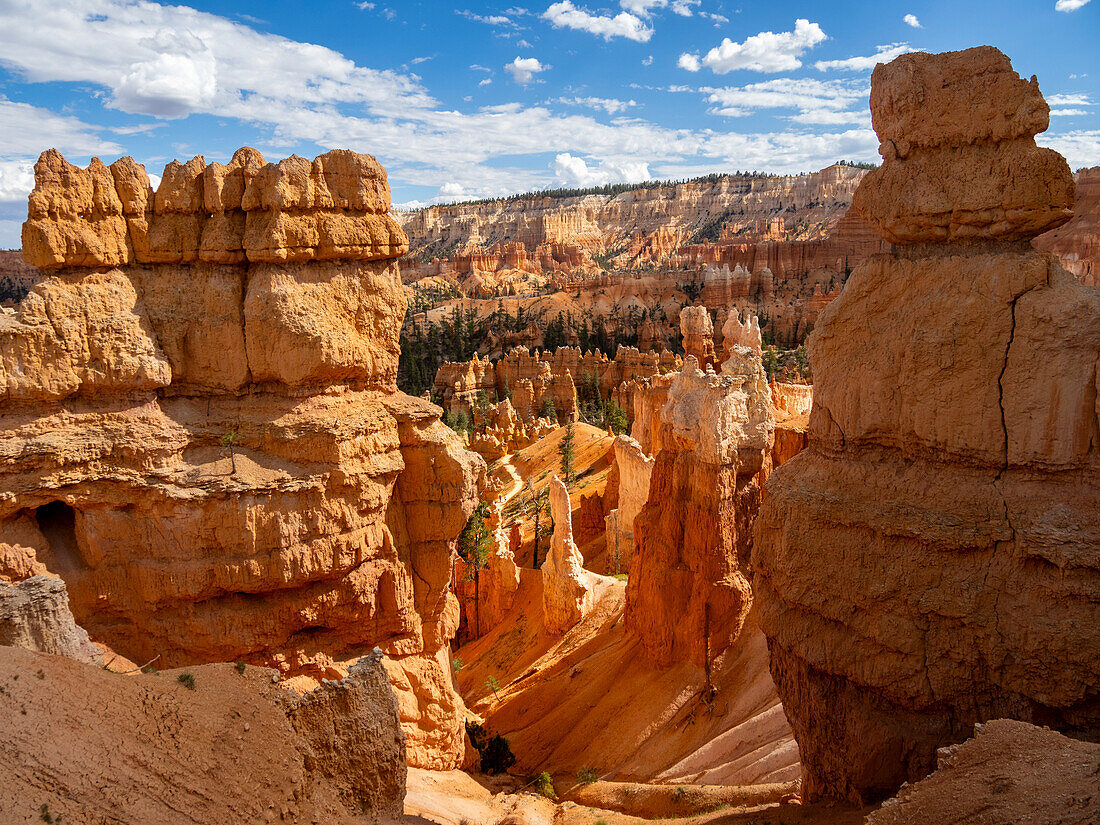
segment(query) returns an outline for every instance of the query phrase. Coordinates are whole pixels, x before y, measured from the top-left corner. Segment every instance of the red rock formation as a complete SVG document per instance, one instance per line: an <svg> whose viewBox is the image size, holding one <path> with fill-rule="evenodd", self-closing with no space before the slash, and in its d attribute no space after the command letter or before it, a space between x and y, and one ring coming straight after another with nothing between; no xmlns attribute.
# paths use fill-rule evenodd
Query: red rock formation
<svg viewBox="0 0 1100 825"><path fill-rule="evenodd" d="M1090 825L1100 820L1100 795L1096 790L1096 766L1100 761L1100 745L1080 741L1025 723L1001 719L976 725L974 738L939 750L936 772L917 783L907 786L864 820L869 825L925 825L929 823L987 823L991 825L1017 825L1024 822L1064 825Z"/></svg>
<svg viewBox="0 0 1100 825"><path fill-rule="evenodd" d="M1077 283L1052 254L1032 250L1025 238L1066 220L1073 184L1063 160L1034 144L1032 135L1047 125L1047 109L1035 83L1019 79L1002 53L984 47L945 55L910 54L874 70L871 109L883 144L884 166L866 177L855 199L863 214L899 244L894 254L873 256L854 270L841 296L824 311L809 346L815 380L808 448L773 473L757 524L753 555L754 593L771 654L771 669L801 750L806 797L879 798L933 770L936 749L965 739L975 721L1006 716L1095 737L1100 734L1096 651L1100 646L1100 471L1097 393L1100 344L1100 294Z"/></svg>
<svg viewBox="0 0 1100 825"><path fill-rule="evenodd" d="M560 347L555 351L530 352L526 347L517 347L495 362L475 356L472 361L463 363L445 362L437 371L434 387L449 412L473 415L479 392L485 392L490 401L503 399L511 393L513 406L520 422L525 422L537 415L546 399L552 400L559 421L578 420L576 385L594 377L603 398L616 397L625 409L630 409L631 399L630 388L619 391L624 383L679 369L682 362L679 356L667 351L659 353L641 352L632 347L619 346L613 359L599 352L583 352L577 347Z"/></svg>
<svg viewBox="0 0 1100 825"><path fill-rule="evenodd" d="M1076 199L1073 206L1074 216L1066 223L1037 237L1034 243L1035 247L1058 255L1064 268L1076 276L1080 283L1089 286L1100 286L1100 166L1079 170L1074 176L1076 187Z"/></svg>
<svg viewBox="0 0 1100 825"><path fill-rule="evenodd" d="M0 574L16 579L45 570L66 580L75 617L93 636L136 662L158 657L160 667L239 659L317 678L344 675L347 662L377 644L385 650L394 680L409 689L401 699L412 764L451 768L462 762L464 733L445 651L457 625L457 603L449 587L454 541L475 503L483 466L438 419L438 408L395 391L399 328L405 308L395 258L406 249L403 234L390 218L386 174L372 157L343 151L267 164L255 150L241 149L230 164L170 163L155 194L143 169L128 158L79 170L53 150L40 158L23 237L26 259L46 269L13 314L0 316L0 429L11 448L0 457Z"/></svg>
<svg viewBox="0 0 1100 825"><path fill-rule="evenodd" d="M710 666L707 657L721 653L737 638L753 601L745 571L751 546L751 524L760 500L760 474L771 442L774 421L759 351L741 349L724 365L722 374L702 373L690 356L682 372L671 376L664 405L660 409L658 439L652 436L653 420L636 419L635 435L657 445L646 504L633 521L634 549L627 588L625 619L628 631L640 637L649 659L660 667L683 661Z"/></svg>
<svg viewBox="0 0 1100 825"><path fill-rule="evenodd" d="M0 646L0 680L5 722L0 728L0 750L5 754L4 781L0 783L0 812L5 822L158 822L173 825L207 825L275 820L353 825L366 818L387 822L401 817L406 784L405 741L397 719L397 708L377 651L352 664L347 677L321 686L302 697L280 687L277 675L267 669L218 664L127 676L57 656Z"/></svg>

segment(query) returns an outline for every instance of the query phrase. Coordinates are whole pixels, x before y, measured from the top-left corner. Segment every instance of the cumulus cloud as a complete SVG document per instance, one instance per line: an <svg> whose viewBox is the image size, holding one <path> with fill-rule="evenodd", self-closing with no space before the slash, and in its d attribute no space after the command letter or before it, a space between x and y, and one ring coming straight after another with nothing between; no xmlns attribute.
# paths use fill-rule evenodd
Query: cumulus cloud
<svg viewBox="0 0 1100 825"><path fill-rule="evenodd" d="M479 197L531 190L560 181L542 158L563 155L580 160L585 168L563 158L562 174L588 180L681 176L683 168L755 168L788 173L821 168L839 157L873 160L878 141L871 129L842 126L810 135L802 127L740 134L699 127L667 127L636 118L603 122L591 113L555 111L551 105L506 104L463 112L442 104L412 75L363 67L334 50L251 29L241 23L182 6L120 0L70 0L80 3L80 15L54 4L0 3L0 51L7 69L27 81L59 81L100 90L104 101L112 104L121 88L128 105L164 112L190 105L198 112L245 125L252 144L302 153L338 147L375 154L386 166L396 191L436 192L443 180ZM55 144L72 157L102 154L107 158L123 153L123 148L99 136L100 129L72 118L5 101L0 106L0 159L11 191L30 186L25 164L45 145ZM214 60L215 91L210 99L200 83L198 94L181 95L178 88L123 83L136 65L156 66L157 53L142 41L154 41L160 31L188 32ZM195 146L211 157L234 146Z"/></svg>
<svg viewBox="0 0 1100 825"><path fill-rule="evenodd" d="M535 74L545 71L549 66L541 63L537 58L521 58L517 56L511 63L505 64L504 69L506 73L510 74L514 82L521 85L526 85L533 81Z"/></svg>
<svg viewBox="0 0 1100 825"><path fill-rule="evenodd" d="M749 37L742 43L736 43L727 38L701 58L697 54L682 53L677 63L680 67L693 72L705 67L711 69L717 75L740 69L769 73L794 70L803 66L799 56L828 38L819 25L804 19L797 19L793 31L778 33L767 31Z"/></svg>
<svg viewBox="0 0 1100 825"><path fill-rule="evenodd" d="M693 7L700 5L701 0L620 0L620 7L626 11L642 17L648 17L652 15L654 9L670 9L673 13L685 17L691 17L693 13Z"/></svg>
<svg viewBox="0 0 1100 825"><path fill-rule="evenodd" d="M858 56L844 59L824 61L817 61L814 65L817 70L822 71L838 70L845 71L870 71L879 63L886 63L903 54L921 50L912 47L907 43L897 43L879 46L875 54L867 56Z"/></svg>
<svg viewBox="0 0 1100 825"><path fill-rule="evenodd" d="M610 183L647 181L651 178L647 163L636 161L610 162L602 161L590 168L584 159L566 152L557 155L551 165L556 180L570 187L582 187L599 186Z"/></svg>
<svg viewBox="0 0 1100 825"><path fill-rule="evenodd" d="M1090 0L1057 0L1055 6L1055 10L1059 12L1073 12L1085 6Z"/></svg>
<svg viewBox="0 0 1100 825"><path fill-rule="evenodd" d="M635 100L624 101L612 98L588 97L577 97L567 98L558 98L558 102L568 105L584 107L604 111L611 115L621 112L638 105Z"/></svg>
<svg viewBox="0 0 1100 825"><path fill-rule="evenodd" d="M0 97L0 149L5 155L36 159L44 147L53 146L64 152L80 156L121 151L121 147L115 142L103 139L96 134L97 127L85 123L74 117L60 115L45 109Z"/></svg>
<svg viewBox="0 0 1100 825"><path fill-rule="evenodd" d="M833 125L848 124L870 124L867 104L870 88L865 81L832 80L824 81L807 78L778 78L771 80L738 87L703 88L707 101L714 106L710 113L728 117L741 117L753 114L756 110L779 109L793 110L793 114L784 116L796 123Z"/></svg>
<svg viewBox="0 0 1100 825"><path fill-rule="evenodd" d="M470 20L486 24L495 27L518 28L518 25L510 17L503 15L482 15L466 10L456 10L455 13Z"/></svg>
<svg viewBox="0 0 1100 825"><path fill-rule="evenodd" d="M615 37L621 37L639 42L648 42L653 34L653 29L647 26L640 17L625 11L614 16L593 14L584 9L578 8L569 0L563 0L550 5L542 16L556 28L567 28L587 32L610 40Z"/></svg>
<svg viewBox="0 0 1100 825"><path fill-rule="evenodd" d="M1080 130L1059 134L1047 132L1036 135L1035 140L1038 145L1054 149L1065 157L1071 168L1078 168L1097 165L1100 154L1100 130Z"/></svg>
<svg viewBox="0 0 1100 825"><path fill-rule="evenodd" d="M1051 106L1079 106L1084 105L1089 106L1093 105L1088 94L1070 93L1072 94L1053 94L1046 97L1047 103Z"/></svg>
<svg viewBox="0 0 1100 825"><path fill-rule="evenodd" d="M916 15L909 13L904 16L903 19L904 23L914 28L918 29L923 28Z"/></svg>

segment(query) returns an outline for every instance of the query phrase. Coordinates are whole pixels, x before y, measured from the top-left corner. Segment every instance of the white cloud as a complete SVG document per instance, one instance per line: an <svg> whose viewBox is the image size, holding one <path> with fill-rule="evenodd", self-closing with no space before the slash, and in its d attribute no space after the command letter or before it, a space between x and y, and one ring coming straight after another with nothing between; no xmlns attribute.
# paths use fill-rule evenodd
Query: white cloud
<svg viewBox="0 0 1100 825"><path fill-rule="evenodd" d="M124 111L168 118L184 117L192 112L210 108L217 94L216 60L203 41L185 32L158 31L155 35L142 41L141 45L151 50L149 58L134 63L115 85L113 105Z"/></svg>
<svg viewBox="0 0 1100 825"><path fill-rule="evenodd" d="M65 153L84 156L100 153L114 153L122 150L118 144L101 138L93 132L97 128L72 117L57 114L48 110L0 97L0 152L9 157L36 158L46 148L54 147Z"/></svg>
<svg viewBox="0 0 1100 825"><path fill-rule="evenodd" d="M796 111L786 117L796 123L833 125L870 123L867 104L870 88L865 81L830 80L824 81L807 78L778 78L739 87L703 88L709 102L715 106L710 113L730 117L743 117L762 109L790 109Z"/></svg>
<svg viewBox="0 0 1100 825"><path fill-rule="evenodd" d="M1047 132L1036 135L1035 139L1037 144L1054 149L1065 157L1071 168L1076 169L1100 164L1100 130L1082 130L1058 134Z"/></svg>
<svg viewBox="0 0 1100 825"><path fill-rule="evenodd" d="M504 71L511 75L514 82L521 85L525 85L531 83L534 78L535 74L542 72L551 67L542 63L536 58L521 58L517 56L511 63L504 65Z"/></svg>
<svg viewBox="0 0 1100 825"><path fill-rule="evenodd" d="M700 5L701 0L620 0L619 6L628 12L639 16L648 17L652 15L654 9L663 9L667 8L677 15L685 17L691 17L693 13L693 7Z"/></svg>
<svg viewBox="0 0 1100 825"><path fill-rule="evenodd" d="M814 65L817 70L822 71L836 70L849 71L870 71L879 63L886 63L903 54L919 51L906 43L896 43L877 47L878 51L874 55L864 56L858 56L845 59L822 61L817 61Z"/></svg>
<svg viewBox="0 0 1100 825"><path fill-rule="evenodd" d="M1089 106L1093 105L1088 94L1072 94L1053 94L1045 98L1047 102L1050 106Z"/></svg>
<svg viewBox="0 0 1100 825"><path fill-rule="evenodd" d="M699 127L670 128L638 119L619 119L610 124L582 112L562 114L546 106L512 103L465 112L441 105L414 76L363 67L333 50L250 29L245 25L190 8L113 0L83 0L79 15L57 4L0 2L0 51L7 69L30 81L58 81L100 88L108 103L136 64L155 65L156 52L143 44L164 30L190 32L215 60L216 89L211 101L199 94L189 98L200 112L247 125L251 142L276 159L280 149L302 153L339 147L375 154L386 167L394 187L438 187L441 180L451 182L480 197L536 189L552 181L549 168L532 168L531 157L566 155L584 160L587 175L610 179L644 168L663 177L688 167L765 169L781 173L818 169L841 157L873 160L878 142L871 129L843 127L815 135L798 128L741 135ZM123 148L99 137L97 126L6 100L0 106L0 163L27 162L52 143L71 156L118 155ZM155 89L141 105L162 111L184 99L176 89ZM210 156L234 147L221 145L219 135L206 132L205 143L194 147ZM10 166L5 178L27 187L26 170Z"/></svg>
<svg viewBox="0 0 1100 825"><path fill-rule="evenodd" d="M589 97L580 97L566 98L558 98L558 102L568 105L579 106L606 111L610 116L639 105L634 100L624 101L611 98Z"/></svg>
<svg viewBox="0 0 1100 825"><path fill-rule="evenodd" d="M478 86L486 86L492 83L492 78L485 78L478 82Z"/></svg>
<svg viewBox="0 0 1100 825"><path fill-rule="evenodd" d="M643 59L642 58L641 64L644 66L649 66L653 64L654 59L652 55L650 55Z"/></svg>
<svg viewBox="0 0 1100 825"><path fill-rule="evenodd" d="M1050 116L1084 116L1090 114L1089 110L1081 109L1074 109L1071 108L1067 109L1051 109Z"/></svg>
<svg viewBox="0 0 1100 825"><path fill-rule="evenodd" d="M1055 6L1055 10L1059 12L1066 12L1066 13L1075 11L1086 5L1090 0L1057 0Z"/></svg>
<svg viewBox="0 0 1100 825"><path fill-rule="evenodd" d="M615 162L601 161L597 166L589 167L583 158L574 156L569 153L561 153L556 156L551 167L557 181L569 187L582 187L599 186L609 183L645 181L651 178L647 163L637 161Z"/></svg>
<svg viewBox="0 0 1100 825"><path fill-rule="evenodd" d="M518 25L509 17L502 15L482 15L466 10L456 10L455 13L470 20L497 27L518 28Z"/></svg>
<svg viewBox="0 0 1100 825"><path fill-rule="evenodd" d="M376 4L373 2L356 2L355 5L361 10L373 10Z"/></svg>
<svg viewBox="0 0 1100 825"><path fill-rule="evenodd" d="M570 0L563 0L550 5L542 16L556 28L568 28L587 32L609 40L615 37L621 37L639 42L648 42L653 33L653 29L646 26L642 19L635 15L625 11L613 16L594 15L584 9L577 8Z"/></svg>
<svg viewBox="0 0 1100 825"><path fill-rule="evenodd" d="M916 15L909 13L903 17L903 22L911 27L919 29L923 28Z"/></svg>
<svg viewBox="0 0 1100 825"><path fill-rule="evenodd" d="M742 43L736 43L727 38L700 59L696 54L682 53L677 65L689 71L697 71L704 67L710 68L715 74L723 74L739 69L766 72L790 71L800 68L802 64L799 58L804 52L828 38L817 23L813 23L805 19L797 19L793 31L778 33L767 31L749 37Z"/></svg>

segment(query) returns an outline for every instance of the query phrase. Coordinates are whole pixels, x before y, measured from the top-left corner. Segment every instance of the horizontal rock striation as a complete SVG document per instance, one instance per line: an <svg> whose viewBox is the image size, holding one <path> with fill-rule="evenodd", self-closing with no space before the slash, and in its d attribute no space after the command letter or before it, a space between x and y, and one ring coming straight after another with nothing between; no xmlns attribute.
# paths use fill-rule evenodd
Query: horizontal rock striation
<svg viewBox="0 0 1100 825"><path fill-rule="evenodd" d="M229 164L170 163L155 194L143 169L128 159L78 169L51 150L39 159L24 237L24 255L44 272L18 307L0 313L0 561L9 580L47 571L66 580L75 619L96 638L136 662L159 656L158 667L238 660L277 667L287 675L341 676L350 660L378 644L399 683L403 667L425 671L402 703L412 765L453 767L462 761L463 732L444 651L457 626L457 603L449 587L454 542L474 504L484 466L439 419L439 408L395 391L398 337L405 306L395 257L405 250L404 236L389 217L386 174L372 157L336 150L311 161L295 157L270 165L254 150L241 149Z"/></svg>
<svg viewBox="0 0 1100 825"><path fill-rule="evenodd" d="M1100 407L1097 403L1100 343L1100 294L1077 283L1052 254L1034 251L1025 239L1067 220L1073 182L1061 158L1035 146L1031 135L1046 127L1046 110L1036 83L1020 80L1003 54L986 47L945 55L911 54L874 70L871 112L883 143L884 166L866 177L856 196L857 209L898 245L894 254L873 256L854 270L841 296L824 311L808 347L815 378L808 448L775 471L757 522L753 554L754 592L777 686L800 748L806 797L880 798L934 769L936 749L963 740L978 721L1006 716L1089 737L1100 735L1098 649L1100 621Z"/></svg>

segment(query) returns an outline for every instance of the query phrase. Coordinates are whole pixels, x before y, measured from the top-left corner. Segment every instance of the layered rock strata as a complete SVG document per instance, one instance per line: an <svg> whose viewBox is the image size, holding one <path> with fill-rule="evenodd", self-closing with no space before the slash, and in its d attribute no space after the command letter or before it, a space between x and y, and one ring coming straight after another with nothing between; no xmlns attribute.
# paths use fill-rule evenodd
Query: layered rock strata
<svg viewBox="0 0 1100 825"><path fill-rule="evenodd" d="M736 640L753 601L747 575L752 522L760 502L761 477L772 442L775 419L759 350L736 347L719 374L701 371L690 355L681 373L672 375L658 421L643 413L635 419L635 432L655 456L646 503L633 522L635 546L627 588L625 621L629 631L640 637L647 655L658 667L688 660L702 667Z"/></svg>
<svg viewBox="0 0 1100 825"><path fill-rule="evenodd" d="M439 408L395 392L399 330L405 307L395 258L406 250L402 232L388 216L389 192L384 171L372 157L336 150L311 161L294 157L269 165L255 150L241 149L229 164L171 163L154 194L144 169L129 159L77 169L52 150L39 159L23 241L27 260L46 270L17 308L0 315L0 424L6 447L0 454L0 574L16 579L47 571L66 580L75 619L95 637L132 660L167 666L237 660L274 666L290 676L342 677L347 661L378 644L399 686L411 764L452 768L463 760L463 731L445 650L457 626L457 601L449 589L453 545L475 502L484 467L439 420Z"/></svg>
<svg viewBox="0 0 1100 825"><path fill-rule="evenodd" d="M800 748L806 797L880 798L934 769L936 749L965 739L975 722L1004 716L1090 737L1100 736L1100 675L1094 653L1100 646L1100 407L1097 403L1100 343L1100 294L1077 283L1052 254L1034 251L1026 239L1067 220L1074 186L1063 159L1034 145L1033 135L1047 126L1047 108L1035 82L1019 79L1002 53L985 47L941 55L910 54L874 70L870 103L885 163L864 179L854 203L897 246L894 254L873 256L853 271L840 298L825 310L808 346L815 379L808 448L774 473L757 524L753 556L754 592L771 654L771 669Z"/></svg>
<svg viewBox="0 0 1100 825"><path fill-rule="evenodd" d="M58 578L42 575L37 575L12 585L0 584L0 646L12 646L65 657L86 663L103 664L103 655L99 648L91 642L86 631L77 625L69 608L68 597L64 582Z"/></svg>

